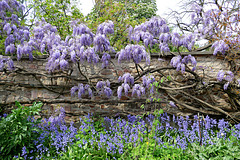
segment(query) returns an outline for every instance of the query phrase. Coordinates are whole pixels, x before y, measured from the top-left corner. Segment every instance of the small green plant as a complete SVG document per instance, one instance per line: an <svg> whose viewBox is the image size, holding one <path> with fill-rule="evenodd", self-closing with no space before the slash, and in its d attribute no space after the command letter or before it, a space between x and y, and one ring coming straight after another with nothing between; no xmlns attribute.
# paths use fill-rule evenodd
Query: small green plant
<svg viewBox="0 0 240 160"><path fill-rule="evenodd" d="M202 146L198 144L195 143L191 144L191 145L186 152L187 153L191 155L193 155L194 159L230 159L228 160L237 158L235 157L240 157L240 151L239 153L240 147L238 143L235 143L238 141L236 137L232 136L231 135L228 139L220 138L215 137L212 143L215 145Z"/></svg>
<svg viewBox="0 0 240 160"><path fill-rule="evenodd" d="M12 110L12 113L7 116L8 117L3 117L0 121L0 159L12 159L14 155L19 155L22 153L22 149L25 145L26 146L31 149L35 147L33 143L32 143L34 139L36 139L39 135L39 129L37 128L37 124L41 123L41 119L34 119L33 116L38 115L41 107L43 103L38 103L34 102L32 106L26 107L22 106L19 102L16 102L17 109Z"/></svg>

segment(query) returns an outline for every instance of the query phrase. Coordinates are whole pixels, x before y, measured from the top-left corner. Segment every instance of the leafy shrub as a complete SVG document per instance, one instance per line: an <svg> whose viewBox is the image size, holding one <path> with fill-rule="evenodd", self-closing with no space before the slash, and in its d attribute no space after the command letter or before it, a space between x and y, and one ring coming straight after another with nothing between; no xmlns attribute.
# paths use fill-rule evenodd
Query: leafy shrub
<svg viewBox="0 0 240 160"><path fill-rule="evenodd" d="M38 115L41 107L43 103L37 103L35 102L32 106L26 107L22 106L19 102L16 102L17 109L12 110L12 113L4 117L0 120L0 159L11 159L15 155L19 155L22 153L22 149L23 147L25 153L25 146L28 146L29 149L34 149L35 147L33 143L32 145L32 141L36 139L39 135L39 131L40 131L37 125L41 123L41 119L36 119L32 116Z"/></svg>

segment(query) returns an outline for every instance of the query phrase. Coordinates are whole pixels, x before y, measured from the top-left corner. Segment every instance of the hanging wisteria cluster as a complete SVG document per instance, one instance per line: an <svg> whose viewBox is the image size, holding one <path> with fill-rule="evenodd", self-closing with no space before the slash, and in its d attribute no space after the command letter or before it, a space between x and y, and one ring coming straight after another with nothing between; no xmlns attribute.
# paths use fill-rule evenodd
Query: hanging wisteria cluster
<svg viewBox="0 0 240 160"><path fill-rule="evenodd" d="M142 98L146 96L149 91L150 95L154 94L155 88L153 84L155 81L155 79L153 75L147 75L149 76L144 75L142 78L142 83L140 84L134 84L134 77L129 73L125 73L124 75L119 77L118 81L123 83L122 84L122 85L118 87L118 88L117 92L119 100L122 96L122 92L124 91L125 96L129 96L129 94L127 94L131 91L132 92L131 96L133 97ZM132 90L131 88L132 85Z"/></svg>
<svg viewBox="0 0 240 160"><path fill-rule="evenodd" d="M240 37L238 33L239 29L240 12L238 9L234 9L235 5L235 1L225 1L222 3L216 1L215 5L212 5L210 9L203 4L199 4L196 2L193 3L192 8L191 21L190 25L195 27L191 27L195 32L195 34L204 39L213 39L218 40L213 44L212 48L214 48L214 54L215 56L218 52L219 53L223 54L231 48L236 50L239 49L239 43Z"/></svg>
<svg viewBox="0 0 240 160"><path fill-rule="evenodd" d="M49 72L53 72L57 70L64 70L69 69L71 63L75 63L87 61L89 63L96 64L100 61L99 53L103 54L101 61L103 67L107 67L111 58L108 53L114 51L109 42L107 35L113 33L114 24L110 21L107 23L105 22L98 27L97 35L94 35L88 27L84 24L79 24L76 22L72 22L72 28L73 32L71 36L67 36L65 40L62 40L57 31L56 27L52 26L43 19L39 22L37 22L36 26L33 30L33 35L28 42L18 45L17 52L17 56L19 60L23 54L28 54L31 60L32 58L32 54L34 50L41 52L43 54L49 54L48 62L46 68Z"/></svg>
<svg viewBox="0 0 240 160"><path fill-rule="evenodd" d="M88 84L87 83L84 87L84 84L81 83L77 86L75 86L71 88L71 96L74 96L77 91L78 95L78 98L80 99L83 97L81 96L88 95L92 98L93 97L93 93L92 90Z"/></svg>
<svg viewBox="0 0 240 160"><path fill-rule="evenodd" d="M129 73L125 73L124 75L119 77L118 82L120 82L118 83L123 82L121 86L119 86L117 92L119 100L122 96L123 89L126 97L127 95L128 97L128 93L131 87L130 86L134 85L134 77Z"/></svg>
<svg viewBox="0 0 240 160"><path fill-rule="evenodd" d="M110 88L110 83L107 79L107 81L101 81L97 82L96 87L97 90L99 95L105 96L106 94L107 98L110 98L112 95L112 90Z"/></svg>
<svg viewBox="0 0 240 160"><path fill-rule="evenodd" d="M22 13L23 15L24 5L19 2L15 0L2 0L4 1L0 1L0 15L1 19L0 26L1 30L0 31L1 36L5 39L4 46L5 44L5 54L15 54L16 49L15 49L17 44L19 44L19 43L23 45L25 42L29 40L30 33L27 28L28 27L22 26L21 27L21 23L19 20L18 13Z"/></svg>
<svg viewBox="0 0 240 160"><path fill-rule="evenodd" d="M159 17L154 17L147 21L139 25L134 28L130 27L129 30L129 37L130 41L138 42L142 41L145 46L146 47L150 46L151 47L155 44L159 44L159 47L162 53L168 52L170 51L169 44L171 44L176 47L180 47L182 46L186 47L189 51L191 51L195 43L195 38L194 34L189 34L179 35L179 33L174 33L176 32L171 33L167 24L165 20Z"/></svg>
<svg viewBox="0 0 240 160"><path fill-rule="evenodd" d="M185 71L186 65L190 62L192 65L193 66L192 70L193 72L196 68L197 63L196 59L192 56L190 55L186 56L185 55L183 59L180 55L173 57L171 60L170 64L174 67L175 67L177 71L180 71L180 69L183 74Z"/></svg>
<svg viewBox="0 0 240 160"><path fill-rule="evenodd" d="M124 48L126 49L121 49L121 51L116 54L116 56L118 59L118 63L120 63L124 60L126 60L130 61L132 59L134 63L138 64L139 63L140 63L142 59L145 59L147 65L151 64L150 63L150 56L146 51L144 46L136 45L128 45Z"/></svg>
<svg viewBox="0 0 240 160"><path fill-rule="evenodd" d="M226 71L220 70L217 75L217 80L221 82L224 81L225 83L223 87L225 91L226 90L227 90L228 87L230 83L234 81L234 77L235 77L233 73L230 71ZM240 87L240 79L237 80L239 85Z"/></svg>
<svg viewBox="0 0 240 160"><path fill-rule="evenodd" d="M0 55L0 71L5 70L3 69L7 69L11 71L14 70L14 64L12 60L13 59L2 57L4 56Z"/></svg>

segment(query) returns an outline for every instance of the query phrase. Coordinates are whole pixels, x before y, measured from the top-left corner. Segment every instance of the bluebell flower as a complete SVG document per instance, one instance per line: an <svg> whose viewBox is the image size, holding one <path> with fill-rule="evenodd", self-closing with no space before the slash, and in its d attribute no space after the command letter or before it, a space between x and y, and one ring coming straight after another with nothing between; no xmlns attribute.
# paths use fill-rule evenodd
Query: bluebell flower
<svg viewBox="0 0 240 160"><path fill-rule="evenodd" d="M24 157L25 160L27 156L27 150L25 145L22 149L22 153L21 156Z"/></svg>
<svg viewBox="0 0 240 160"><path fill-rule="evenodd" d="M5 114L4 112L3 117L6 118L7 116L6 112Z"/></svg>

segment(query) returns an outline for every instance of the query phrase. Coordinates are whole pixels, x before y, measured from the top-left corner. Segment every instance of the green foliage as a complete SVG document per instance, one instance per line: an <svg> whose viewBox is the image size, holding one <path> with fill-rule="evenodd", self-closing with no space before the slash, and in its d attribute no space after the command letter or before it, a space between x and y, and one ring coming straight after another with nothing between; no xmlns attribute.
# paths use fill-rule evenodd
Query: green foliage
<svg viewBox="0 0 240 160"><path fill-rule="evenodd" d="M54 26L56 26L59 33L62 38L64 38L72 32L70 29L70 22L73 20L82 19L83 17L83 15L75 5L73 0L34 0L34 3L30 4L30 7L34 7L34 9L36 13L36 17L39 21L43 17L46 21L47 22Z"/></svg>
<svg viewBox="0 0 240 160"><path fill-rule="evenodd" d="M149 19L154 16L156 16L157 7L156 4L152 3L145 3L141 2L136 4L134 3L130 6L127 8L127 11L132 17L133 18L137 20L138 19L140 19L144 18Z"/></svg>
<svg viewBox="0 0 240 160"><path fill-rule="evenodd" d="M186 153L190 154L197 160L204 159L215 160L222 159L226 159L230 160L231 159L235 159L236 157L240 157L240 148L239 143L235 143L238 141L236 137L230 136L229 139L217 138L216 136L213 141L214 145L205 146L201 146L198 144L193 143L191 145L186 152Z"/></svg>
<svg viewBox="0 0 240 160"><path fill-rule="evenodd" d="M13 155L18 155L21 153L21 149L26 145L29 149L34 148L33 140L35 140L39 135L39 129L35 126L40 123L41 123L41 119L30 119L34 116L39 114L40 109L42 105L42 103L34 103L33 106L26 107L22 106L19 102L16 102L17 109L12 110L12 113L10 114L5 118L3 117L0 121L0 150L1 154L0 155L0 159L11 159Z"/></svg>
<svg viewBox="0 0 240 160"><path fill-rule="evenodd" d="M137 19L141 19L144 18L148 19L156 15L157 8L156 1L157 0L113 0L116 1L121 2L126 4L126 8L128 15L129 13L131 17L137 20Z"/></svg>

